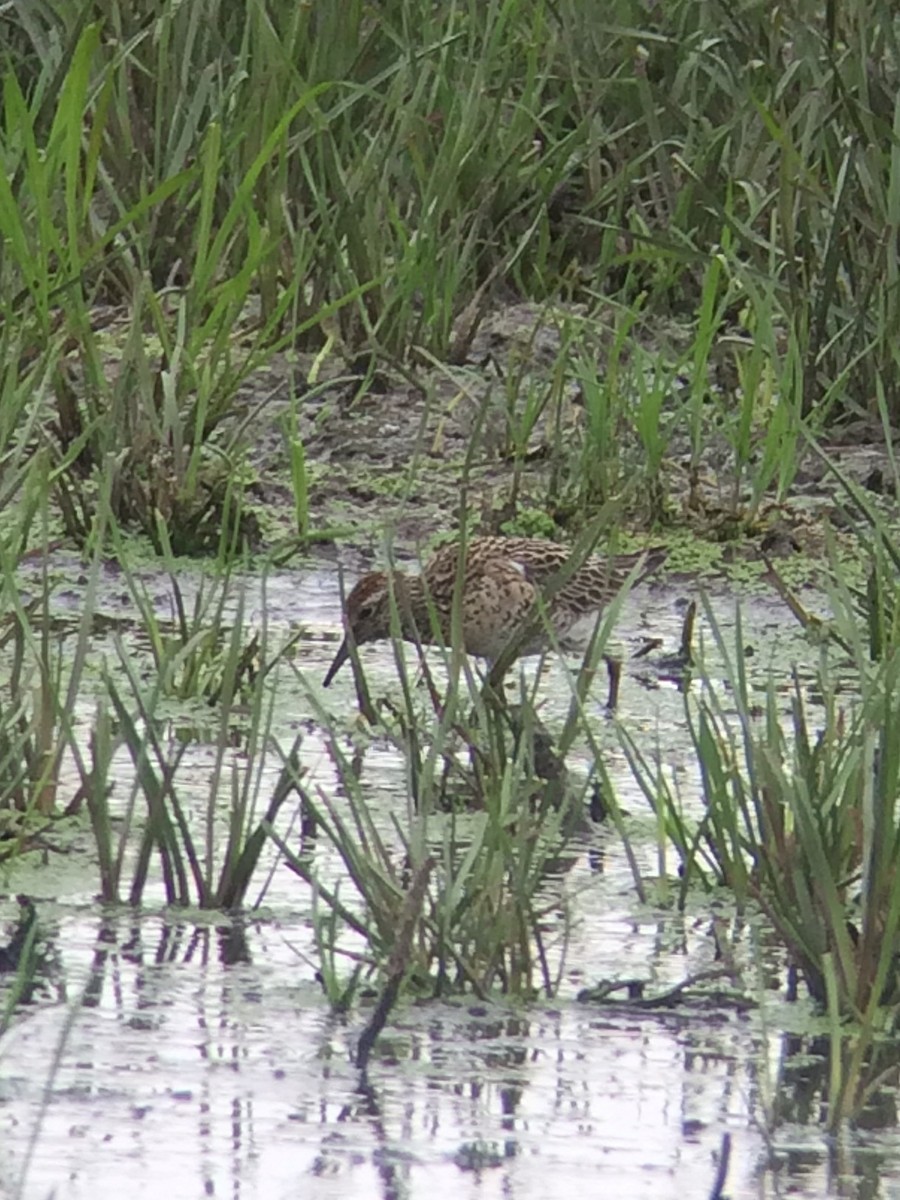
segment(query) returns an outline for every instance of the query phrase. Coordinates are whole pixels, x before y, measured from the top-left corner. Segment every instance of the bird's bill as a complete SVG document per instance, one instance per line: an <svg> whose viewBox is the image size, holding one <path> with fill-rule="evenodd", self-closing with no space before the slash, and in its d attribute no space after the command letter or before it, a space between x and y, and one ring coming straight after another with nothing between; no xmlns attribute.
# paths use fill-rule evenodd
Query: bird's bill
<svg viewBox="0 0 900 1200"><path fill-rule="evenodd" d="M345 637L341 643L331 664L325 676L323 686L328 687L338 672L349 657L348 639Z"/></svg>

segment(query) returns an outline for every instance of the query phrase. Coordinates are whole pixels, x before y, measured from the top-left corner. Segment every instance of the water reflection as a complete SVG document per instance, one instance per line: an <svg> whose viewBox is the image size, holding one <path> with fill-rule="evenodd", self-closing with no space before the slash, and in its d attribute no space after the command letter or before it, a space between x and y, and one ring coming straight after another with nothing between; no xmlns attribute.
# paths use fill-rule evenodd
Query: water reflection
<svg viewBox="0 0 900 1200"><path fill-rule="evenodd" d="M113 914L100 919L64 918L56 927L55 946L70 996L79 995L79 1006L47 1005L24 1009L0 1044L0 1187L27 1200L118 1197L125 1177L136 1197L194 1198L199 1195L404 1197L445 1190L459 1196L546 1197L548 1188L581 1188L588 1177L623 1197L707 1194L723 1130L735 1139L727 1191L735 1198L773 1195L789 1179L792 1196L824 1196L836 1170L816 1129L823 1091L813 1045L769 1034L756 1013L724 1010L694 1016L613 1011L568 1002L523 1010L488 1004L431 1002L400 1009L379 1042L364 1080L350 1067L354 1042L367 1016L342 1021L327 1013L313 970L295 951L312 946L308 921L193 921ZM710 955L709 925L659 915L608 927L655 979L675 978ZM779 1131L772 1160L766 1165L763 1140L753 1127L775 1094ZM877 1151L882 1189L900 1177L896 1147ZM897 1116L890 1105L870 1113L877 1130Z"/></svg>

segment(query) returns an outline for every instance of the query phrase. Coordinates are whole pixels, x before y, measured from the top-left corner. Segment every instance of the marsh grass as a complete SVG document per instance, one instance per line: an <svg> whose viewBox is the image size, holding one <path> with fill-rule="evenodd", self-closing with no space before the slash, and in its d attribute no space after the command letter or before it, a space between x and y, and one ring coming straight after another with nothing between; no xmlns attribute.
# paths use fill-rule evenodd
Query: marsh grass
<svg viewBox="0 0 900 1200"><path fill-rule="evenodd" d="M127 903L141 904L155 857L167 904L231 910L241 908L265 842L264 824L273 823L302 776L297 757L298 744L291 749L273 788L262 747L255 736L248 738L247 763L239 763L227 750L228 725L223 725L213 768L206 777L207 800L198 826L194 806L183 801L184 791L193 791L190 771L183 766L184 749L167 746L153 731L152 712L140 703L134 718L119 691L110 680L110 703L121 731L119 737L134 764L135 776L117 834L105 790L93 793L90 810L98 851L103 899L123 903L123 885L127 885ZM105 735L104 745L109 746L104 716L97 720ZM140 801L147 807L143 815L137 807ZM270 786L268 801L262 799Z"/></svg>
<svg viewBox="0 0 900 1200"><path fill-rule="evenodd" d="M4 640L11 651L12 659L7 691L0 712L0 775L4 783L0 795L0 808L28 814L35 813L46 816L54 811L61 760L67 741L58 706L61 689L61 659L51 641L49 616L44 608L41 639L37 646L27 644L26 628L30 632L29 615L25 609L8 617ZM36 650L36 661L31 653Z"/></svg>
<svg viewBox="0 0 900 1200"><path fill-rule="evenodd" d="M564 847L563 809L535 800L530 788L522 786L524 740L501 766L483 748L479 774L480 808L446 807L448 760L455 772L463 769L455 760L466 749L448 739L426 757L416 780L410 770L409 783L417 789L404 820L395 819L389 834L374 817L355 770L335 741L330 748L346 799L341 808L323 792L309 799L319 837L327 839L343 865L341 889L328 888L317 876L315 865L278 840L290 866L313 886L324 913L318 923L319 951L329 979L337 979L336 954L364 966L364 978L385 980L400 975L413 993L438 995L467 990L485 998L495 988L516 996L532 995L537 987L553 995L556 977L541 925L562 903L548 887L548 872ZM398 929L412 927L398 965ZM343 996L347 985L331 985L330 997ZM417 897L414 913L409 908L413 891Z"/></svg>
<svg viewBox="0 0 900 1200"><path fill-rule="evenodd" d="M171 725L158 711L171 689L170 671L161 670L148 687L131 651L119 639L117 669L104 673L110 712L101 706L95 726L94 757L107 775L116 744L125 747L135 769L127 801L116 815L119 834L115 834L107 787L93 791L90 812L99 854L103 897L118 902L126 885L130 904L141 903L155 856L167 903L232 910L241 907L266 840L265 831L300 784L299 738L285 754L276 774L271 760L278 757L272 726L275 699L265 680L277 657L267 660L269 642L265 621L245 646L242 624L243 606L240 600L227 633L215 647L213 674L209 678L202 668L210 631L202 625L172 661L183 666L195 688L193 695L209 705L208 720L215 732L212 766L202 774L205 804L185 800L185 792L196 793L194 775L184 762L188 744L171 738ZM248 670L248 645L260 663ZM234 754L235 730L240 729L241 755Z"/></svg>
<svg viewBox="0 0 900 1200"><path fill-rule="evenodd" d="M125 577L141 618L141 630L149 645L161 695L187 701L202 699L214 707L227 690L239 698L252 696L255 680L263 665L259 630L246 635L244 630L245 610L244 589L228 561L216 578L200 577L190 606L186 601L172 555L168 559L168 583L173 611L171 616L160 616L146 587L136 572L126 570ZM265 667L270 671L296 640L294 636Z"/></svg>
<svg viewBox="0 0 900 1200"><path fill-rule="evenodd" d="M589 413L583 472L572 472L581 506L615 490L614 447L623 404L645 454L652 515L670 511L661 465L676 433L688 437L695 471L716 412L732 451L731 507L751 523L770 489L780 498L794 477L799 426L879 400L892 420L898 407L893 337L897 303L889 248L900 205L889 8L874 0L811 23L805 2L784 5L774 26L762 2L725 14L708 38L708 11L683 1L652 13L630 0L588 13L572 2L452 3L427 14L404 0L334 18L323 6L297 7L279 1L265 9L214 4L203 19L171 1L144 18L121 6L47 4L26 19L17 9L1 14L6 57L0 196L2 335L15 363L39 360L46 393L37 406L5 365L5 377L55 456L54 489L69 535L83 544L91 535L98 477L114 472L114 514L183 552L217 552L221 527L236 545L255 540L244 503L248 427L241 417L240 387L276 350L305 345L375 362L464 355L493 297L507 288L544 304L560 296L586 304L588 321L613 298L622 314L601 383L585 382ZM689 332L679 360L690 367L687 403L671 395L670 363L636 369L621 401L615 366L623 340L635 333L654 351L653 329L672 320ZM561 395L566 345L549 386L514 370L509 447L520 456L535 422ZM310 533L310 502L302 447L291 438L299 536Z"/></svg>
<svg viewBox="0 0 900 1200"><path fill-rule="evenodd" d="M26 896L18 896L19 914L8 943L0 948L0 971L11 977L0 1013L0 1034L4 1033L9 1025L17 1006L30 1001L39 982L45 960L40 947L40 932L36 909L31 899Z"/></svg>
<svg viewBox="0 0 900 1200"><path fill-rule="evenodd" d="M143 616L146 644L116 634L113 655L101 663L91 657L104 535L99 529L79 621L58 621L51 610L52 584L49 559L44 559L32 600L22 595L11 562L0 548L3 593L10 606L2 634L3 652L9 661L8 681L0 705L0 785L5 863L37 844L58 816L87 811L96 849L101 895L106 902L141 904L148 882L161 877L166 903L228 909L240 908L266 842L264 824L273 822L300 784L299 743L281 750L271 730L275 702L271 674L294 638L271 648L265 618L255 632L246 632L243 592L228 572L207 592L199 587L194 612L188 615L176 578L171 575L178 619L170 632L156 612L137 575L125 568L125 578ZM175 736L173 700L203 705L202 728L213 730L213 765L199 773L190 765L189 744ZM78 710L90 693L96 709L87 734ZM112 797L130 777L124 801ZM129 756L134 770L122 772L122 755ZM205 793L205 802L197 803L198 787ZM110 509L97 508L111 522Z"/></svg>
<svg viewBox="0 0 900 1200"><path fill-rule="evenodd" d="M52 344L40 428L54 455L53 489L69 536L83 546L93 534L100 477L112 475L111 501L115 520L141 528L161 551L168 544L178 553L202 553L253 540L242 503L248 423L237 400L239 385L275 352L333 313L347 297L337 295L310 314L297 310L302 271L289 276L263 312L258 304L285 230L281 222L274 236L253 207L258 180L282 153L293 122L313 99L304 90L279 114L237 178L224 204L221 186L228 144L207 106L234 99L201 81L198 100L167 132L179 145L154 147L151 183L135 194L133 167L121 158L131 125L113 99L146 47L140 32L124 55L108 57L110 25L87 24L79 35L68 66L45 64L44 75L30 96L18 89L16 73L8 75L5 97L8 137L0 141L4 162L0 220L9 247L3 280L4 324L22 333L20 357ZM153 278L160 250L173 248L160 233L160 220L176 197L191 215L191 248L172 260L161 282ZM178 19L177 6L169 6L156 31L168 46ZM174 79L165 71L154 80L160 102ZM169 276L191 267L190 286L176 289ZM148 150L137 135L128 150ZM122 307L110 311L111 291ZM18 407L33 410L24 395ZM291 333L282 332L289 313Z"/></svg>
<svg viewBox="0 0 900 1200"><path fill-rule="evenodd" d="M46 546L49 518L46 482L49 471L46 457L40 456L30 467L24 481L31 501L15 512L20 524L11 530L8 545L0 544L0 591L6 611L0 643L10 663L0 702L0 808L42 818L53 817L60 811L58 800L66 794L62 780L64 769L73 767L81 784L63 805L65 813L76 813L85 799L90 772L72 724L75 700L88 686L88 664L96 610L100 560L96 555L89 569L82 610L74 630L58 626L51 611L53 583L46 557L30 596L21 590L16 573L17 558L36 524L40 529ZM17 822L18 837L26 843L30 821Z"/></svg>
<svg viewBox="0 0 900 1200"><path fill-rule="evenodd" d="M826 582L833 616L828 623L816 622L800 609L795 613L804 625L814 625L838 644L868 673L877 669L877 665L892 658L900 642L900 589L897 578L900 567L900 547L890 511L878 506L867 492L844 472L834 458L812 442L812 452L820 457L838 484L841 517L857 540L859 548L858 561L864 565L862 572L840 554L833 534L828 540L829 571ZM896 465L890 439L886 437L889 467L897 479Z"/></svg>
<svg viewBox="0 0 900 1200"><path fill-rule="evenodd" d="M833 1130L862 1109L884 1066L879 1046L885 1034L895 1036L900 997L896 952L900 901L894 866L900 834L896 810L900 784L896 738L900 684L896 655L873 670L863 661L852 666L858 696L845 699L845 675L822 649L818 667L809 681L795 673L786 695L771 681L761 694L752 689L746 670L740 612L736 619L734 645L727 645L708 608L704 614L724 666L727 694L709 681L701 664L702 693L686 693L685 710L700 774L704 813L700 820L686 816L666 771L623 736L630 765L657 817L661 852L671 846L680 865L679 901L683 903L691 882L731 891L741 911L749 905L763 910L814 1000L830 1016L832 1069L828 1123Z"/></svg>

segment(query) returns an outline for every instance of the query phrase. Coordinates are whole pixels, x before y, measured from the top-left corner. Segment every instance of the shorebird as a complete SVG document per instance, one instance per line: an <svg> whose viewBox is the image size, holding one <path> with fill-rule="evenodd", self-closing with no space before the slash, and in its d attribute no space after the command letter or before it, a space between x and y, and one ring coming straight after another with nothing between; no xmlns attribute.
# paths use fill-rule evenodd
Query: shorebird
<svg viewBox="0 0 900 1200"><path fill-rule="evenodd" d="M529 624L528 635L518 650L519 655L540 653L552 644L545 625L538 616L542 600L557 642L565 647L585 640L602 608L616 595L631 572L640 565L636 583L656 571L668 553L664 548L610 557L590 556L557 586L572 555L571 548L534 537L475 536L466 541L459 605L463 647L467 653L495 662L517 630ZM400 635L408 641L449 645L460 550L458 542L440 547L418 576L398 570L365 574L347 595L344 613L345 636L323 681L328 686L349 657L349 646L390 638L392 604L396 609Z"/></svg>

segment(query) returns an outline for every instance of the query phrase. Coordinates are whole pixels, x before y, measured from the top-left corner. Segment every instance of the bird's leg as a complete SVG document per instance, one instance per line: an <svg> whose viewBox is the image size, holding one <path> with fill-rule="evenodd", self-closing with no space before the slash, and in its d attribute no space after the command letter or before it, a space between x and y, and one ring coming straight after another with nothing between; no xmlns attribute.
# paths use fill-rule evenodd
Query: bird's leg
<svg viewBox="0 0 900 1200"><path fill-rule="evenodd" d="M355 642L350 638L347 643L348 656L351 666L360 714L373 726L378 723L378 715L370 694Z"/></svg>
<svg viewBox="0 0 900 1200"><path fill-rule="evenodd" d="M604 655L604 660L606 664L608 673L609 687L607 702L606 706L608 711L612 712L617 707L621 675L621 661L609 655Z"/></svg>
<svg viewBox="0 0 900 1200"><path fill-rule="evenodd" d="M693 665L692 640L697 608L696 600L692 600L687 608L682 628L679 656L684 665L688 667Z"/></svg>

